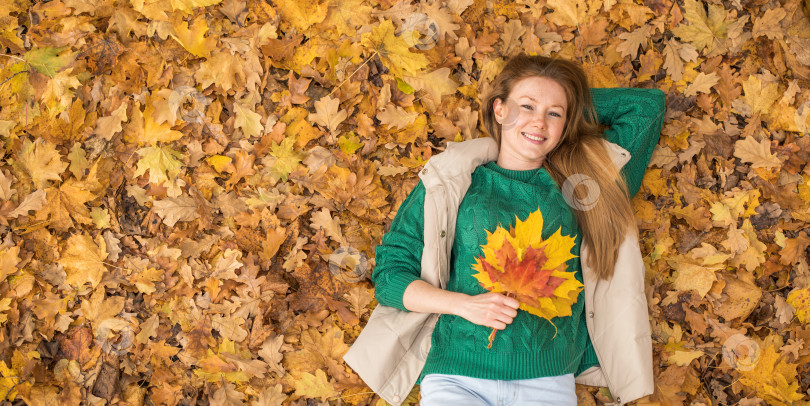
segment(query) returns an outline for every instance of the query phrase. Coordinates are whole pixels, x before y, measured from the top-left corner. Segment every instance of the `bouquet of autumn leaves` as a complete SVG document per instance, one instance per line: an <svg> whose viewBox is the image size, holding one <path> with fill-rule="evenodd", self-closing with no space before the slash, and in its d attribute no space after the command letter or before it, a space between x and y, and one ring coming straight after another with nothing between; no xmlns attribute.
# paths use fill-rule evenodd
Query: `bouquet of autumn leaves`
<svg viewBox="0 0 810 406"><path fill-rule="evenodd" d="M499 225L493 233L487 232L487 244L482 246L483 255L478 257L472 267L478 272L474 276L483 288L491 292L503 293L518 300L520 309L547 320L556 328L550 319L560 316L568 316L572 314L572 306L577 300L578 296L584 285L575 278L575 272L566 272L567 266L566 261L577 256L570 253L575 244L574 237L561 235L561 228L546 240L542 239L543 216L538 209L529 215L525 222L518 219L516 225L509 232ZM497 329L490 334L488 348L491 348Z"/></svg>

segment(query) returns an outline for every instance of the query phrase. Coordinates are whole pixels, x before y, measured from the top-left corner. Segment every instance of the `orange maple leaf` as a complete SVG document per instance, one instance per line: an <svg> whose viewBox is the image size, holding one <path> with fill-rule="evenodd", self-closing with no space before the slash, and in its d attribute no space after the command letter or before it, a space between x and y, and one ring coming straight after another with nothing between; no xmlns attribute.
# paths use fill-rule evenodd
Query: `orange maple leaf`
<svg viewBox="0 0 810 406"><path fill-rule="evenodd" d="M575 278L575 272L567 272L567 260L577 257L570 252L574 245L574 238L570 236L563 236L559 228L549 239L543 240L541 233L543 222L541 211L537 210L529 215L525 221L517 220L516 226L509 232L500 226L487 236L487 244L482 246L484 255L478 257L473 267L478 273L473 275L486 290L516 298L520 304L519 308L549 321L555 317L572 315L571 309L584 285ZM488 349L491 346L496 330L491 333Z"/></svg>

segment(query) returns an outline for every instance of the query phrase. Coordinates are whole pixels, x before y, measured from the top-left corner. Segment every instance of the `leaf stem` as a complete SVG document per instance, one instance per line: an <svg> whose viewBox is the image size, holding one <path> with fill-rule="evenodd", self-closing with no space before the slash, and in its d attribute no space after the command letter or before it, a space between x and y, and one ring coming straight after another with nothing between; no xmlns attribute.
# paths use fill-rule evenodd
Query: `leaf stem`
<svg viewBox="0 0 810 406"><path fill-rule="evenodd" d="M356 73L375 56L379 53L375 50L373 54L371 55L360 65L346 78L331 91L326 97L330 96L336 91L347 81Z"/></svg>

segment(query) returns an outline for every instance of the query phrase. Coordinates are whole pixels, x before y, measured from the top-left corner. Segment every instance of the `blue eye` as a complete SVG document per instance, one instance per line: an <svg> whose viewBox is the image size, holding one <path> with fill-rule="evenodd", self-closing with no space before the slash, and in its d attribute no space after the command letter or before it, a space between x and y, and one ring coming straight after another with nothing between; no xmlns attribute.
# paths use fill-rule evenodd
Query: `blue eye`
<svg viewBox="0 0 810 406"><path fill-rule="evenodd" d="M555 117L562 117L562 115L556 112L552 112L549 114Z"/></svg>
<svg viewBox="0 0 810 406"><path fill-rule="evenodd" d="M533 107L531 105L524 104L520 106L529 110L533 110Z"/></svg>

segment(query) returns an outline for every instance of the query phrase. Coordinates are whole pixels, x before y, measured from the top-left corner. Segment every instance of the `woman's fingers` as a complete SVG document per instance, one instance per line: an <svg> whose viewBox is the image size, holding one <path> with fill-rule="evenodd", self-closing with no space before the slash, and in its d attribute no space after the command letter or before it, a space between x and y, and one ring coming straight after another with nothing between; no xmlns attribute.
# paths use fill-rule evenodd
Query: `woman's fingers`
<svg viewBox="0 0 810 406"><path fill-rule="evenodd" d="M473 296L467 296L463 310L460 310L458 315L473 323L501 330L511 323L517 315L518 301L501 294L492 292Z"/></svg>

